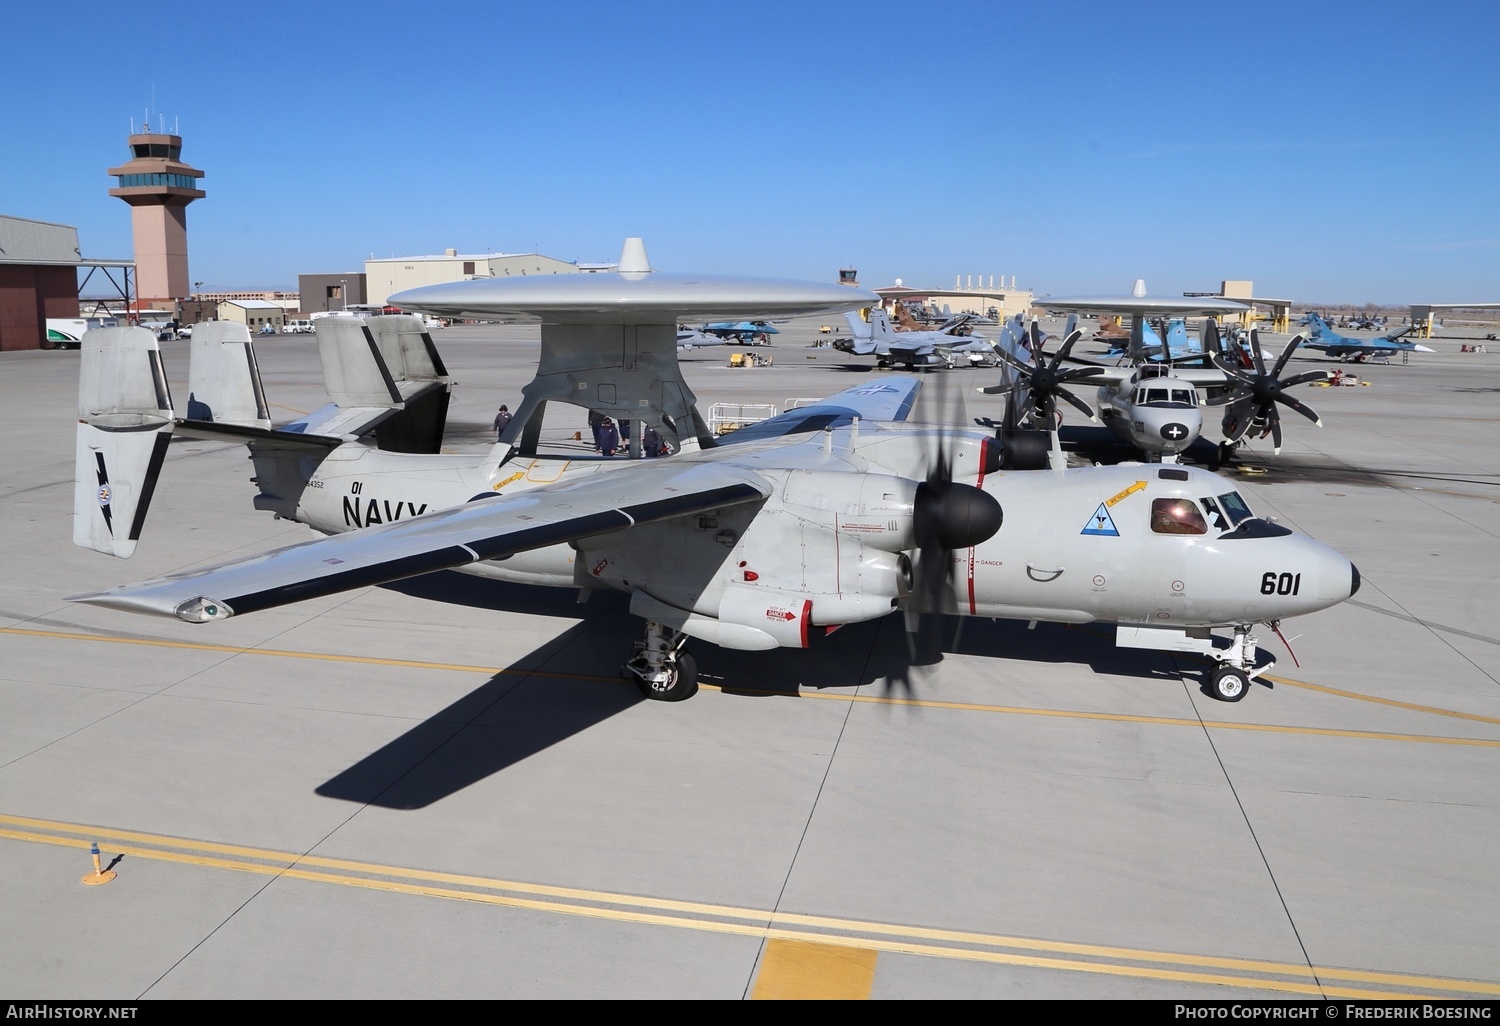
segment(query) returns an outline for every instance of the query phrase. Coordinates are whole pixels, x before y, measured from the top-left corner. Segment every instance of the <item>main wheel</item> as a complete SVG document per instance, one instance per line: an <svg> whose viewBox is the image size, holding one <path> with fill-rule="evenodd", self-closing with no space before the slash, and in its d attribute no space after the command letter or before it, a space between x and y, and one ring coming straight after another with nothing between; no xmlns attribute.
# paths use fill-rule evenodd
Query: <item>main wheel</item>
<svg viewBox="0 0 1500 1026"><path fill-rule="evenodd" d="M1210 679L1210 692L1215 699L1226 702L1236 702L1242 700L1249 690L1250 680L1245 672L1234 666L1222 666L1214 671Z"/></svg>
<svg viewBox="0 0 1500 1026"><path fill-rule="evenodd" d="M684 652L679 654L670 670L666 680L654 683L640 678L635 678L637 686L643 695L649 700L674 702L686 700L694 695L698 689L696 662L689 653Z"/></svg>

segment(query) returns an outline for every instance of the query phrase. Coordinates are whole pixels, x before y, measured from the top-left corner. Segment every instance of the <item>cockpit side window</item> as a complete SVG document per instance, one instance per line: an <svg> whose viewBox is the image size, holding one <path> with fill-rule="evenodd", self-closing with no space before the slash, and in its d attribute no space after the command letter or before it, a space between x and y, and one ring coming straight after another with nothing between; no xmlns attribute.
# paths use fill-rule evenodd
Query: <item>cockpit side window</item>
<svg viewBox="0 0 1500 1026"><path fill-rule="evenodd" d="M1200 500L1208 522L1213 530L1222 532L1229 529L1232 525L1222 512L1213 498L1205 497Z"/></svg>
<svg viewBox="0 0 1500 1026"><path fill-rule="evenodd" d="M1219 496L1218 500L1230 522L1230 526L1237 526L1242 522L1254 516L1243 499L1237 492L1231 492Z"/></svg>
<svg viewBox="0 0 1500 1026"><path fill-rule="evenodd" d="M1208 533L1208 525L1195 503L1187 499L1160 498L1153 500L1151 510L1151 529L1154 533L1202 535Z"/></svg>

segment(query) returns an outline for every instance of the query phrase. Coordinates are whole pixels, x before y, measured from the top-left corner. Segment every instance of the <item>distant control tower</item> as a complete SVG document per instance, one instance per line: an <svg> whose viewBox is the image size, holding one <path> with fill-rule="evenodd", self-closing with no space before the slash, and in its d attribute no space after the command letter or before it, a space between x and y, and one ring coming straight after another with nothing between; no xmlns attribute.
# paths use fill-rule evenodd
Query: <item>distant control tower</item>
<svg viewBox="0 0 1500 1026"><path fill-rule="evenodd" d="M109 169L108 174L118 177L118 187L109 190L109 195L119 197L131 206L137 295L142 308L174 310L174 303L188 297L190 280L187 255L186 206L207 193L198 188L198 181L205 173L180 161L181 139L179 135L145 132L128 136L133 159L122 166Z"/></svg>

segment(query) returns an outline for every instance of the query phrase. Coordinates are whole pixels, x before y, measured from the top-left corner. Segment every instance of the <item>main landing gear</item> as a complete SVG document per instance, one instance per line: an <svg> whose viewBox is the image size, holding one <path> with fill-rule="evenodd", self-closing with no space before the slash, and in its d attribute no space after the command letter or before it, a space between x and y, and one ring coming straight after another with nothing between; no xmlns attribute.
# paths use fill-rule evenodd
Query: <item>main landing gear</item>
<svg viewBox="0 0 1500 1026"><path fill-rule="evenodd" d="M1251 624L1234 625L1234 638L1228 649L1213 652L1220 664L1210 674L1208 683L1211 696L1220 701L1239 702L1248 693L1251 681L1274 665L1274 660L1256 669L1257 647L1257 637L1249 633Z"/></svg>
<svg viewBox="0 0 1500 1026"><path fill-rule="evenodd" d="M662 701L682 701L694 695L698 689L696 662L692 656L683 650L687 636L654 621L648 621L645 641L636 642L636 654L621 668L622 676L634 681L641 692L647 699Z"/></svg>

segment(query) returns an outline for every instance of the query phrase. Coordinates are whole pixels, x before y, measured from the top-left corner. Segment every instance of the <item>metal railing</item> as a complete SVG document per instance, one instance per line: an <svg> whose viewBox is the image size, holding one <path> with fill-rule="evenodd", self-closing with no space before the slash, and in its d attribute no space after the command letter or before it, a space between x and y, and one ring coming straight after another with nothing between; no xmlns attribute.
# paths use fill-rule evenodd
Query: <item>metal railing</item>
<svg viewBox="0 0 1500 1026"><path fill-rule="evenodd" d="M728 403L717 403L710 406L708 422L710 431L715 437L744 426L766 420L776 415L778 411L774 404Z"/></svg>

